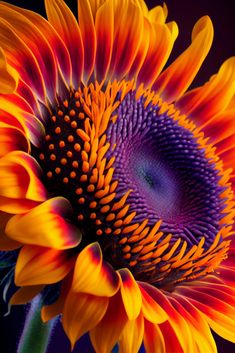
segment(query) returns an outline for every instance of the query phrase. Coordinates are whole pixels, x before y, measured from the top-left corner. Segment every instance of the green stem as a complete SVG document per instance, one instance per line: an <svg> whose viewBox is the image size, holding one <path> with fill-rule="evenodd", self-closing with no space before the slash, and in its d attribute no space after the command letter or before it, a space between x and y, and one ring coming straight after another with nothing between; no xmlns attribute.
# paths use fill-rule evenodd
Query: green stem
<svg viewBox="0 0 235 353"><path fill-rule="evenodd" d="M45 353L47 348L52 330L56 320L52 320L46 324L42 322L41 317L41 299L39 295L32 301L30 309L28 313L23 331L20 340L17 351L17 353Z"/></svg>

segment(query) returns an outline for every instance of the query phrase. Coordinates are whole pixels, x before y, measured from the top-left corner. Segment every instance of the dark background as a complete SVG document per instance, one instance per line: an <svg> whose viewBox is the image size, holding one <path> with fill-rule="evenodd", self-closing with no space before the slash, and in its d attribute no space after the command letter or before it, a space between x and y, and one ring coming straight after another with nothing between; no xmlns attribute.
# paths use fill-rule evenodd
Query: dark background
<svg viewBox="0 0 235 353"><path fill-rule="evenodd" d="M235 55L235 0L165 0L169 11L168 20L174 20L178 23L180 32L170 59L167 65L175 59L190 43L191 31L196 21L203 15L209 15L213 21L215 32L215 36L212 48L197 76L192 86L197 86L203 84L211 75L217 71L224 60L231 56ZM0 304L0 353L15 353L18 340L23 327L24 316L27 311L27 307L14 307L11 312L6 318L2 315L7 312L7 306L1 299ZM54 331L54 336L49 348L48 353L69 353L69 344L59 324ZM31 1L32 0L25 1L16 0L8 2L13 4L33 10L45 15L43 0ZM235 352L235 345L223 340L215 335L219 353L230 353ZM91 353L92 350L87 340L83 339L73 352ZM148 0L147 3L149 7L164 3L160 0ZM76 0L66 1L76 13ZM0 297L2 297L2 292L0 287Z"/></svg>

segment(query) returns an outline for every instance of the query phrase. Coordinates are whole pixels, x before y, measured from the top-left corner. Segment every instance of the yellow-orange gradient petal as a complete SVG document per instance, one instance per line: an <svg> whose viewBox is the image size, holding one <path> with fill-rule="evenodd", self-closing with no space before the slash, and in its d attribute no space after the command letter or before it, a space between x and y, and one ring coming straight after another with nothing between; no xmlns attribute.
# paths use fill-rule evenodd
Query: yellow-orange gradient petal
<svg viewBox="0 0 235 353"><path fill-rule="evenodd" d="M66 220L67 216L72 212L71 207L69 202L65 199L61 197L55 197L57 198L50 199L37 206L24 215L16 215L11 218L7 224L6 229L6 234L11 238L25 244L38 245L44 247L50 247L54 249L59 249L59 250L71 248L77 246L81 240L81 234L78 228L77 228Z"/></svg>
<svg viewBox="0 0 235 353"><path fill-rule="evenodd" d="M203 86L195 89L187 93L177 102L177 106L181 111L183 113L192 118L199 127L205 123L209 119L215 115L222 112L229 104L235 92L235 57L232 57L224 62L221 67L217 74L211 77L210 81Z"/></svg>
<svg viewBox="0 0 235 353"><path fill-rule="evenodd" d="M21 130L4 123L0 121L0 147L1 145L0 154L0 158L7 154L8 153L13 151L20 150L25 152L29 152L30 147L28 141L26 137L22 132Z"/></svg>
<svg viewBox="0 0 235 353"><path fill-rule="evenodd" d="M62 323L65 331L70 340L73 349L73 347L77 340L85 333L93 329L101 320L104 316L108 306L109 301L108 297L94 296L90 294L83 293L79 293L71 291L67 296L66 299L63 312Z"/></svg>
<svg viewBox="0 0 235 353"><path fill-rule="evenodd" d="M18 257L15 270L15 281L16 285L21 286L30 286L39 285L50 284L58 282L64 278L70 271L73 267L75 258L69 252L48 248L44 248L39 246L25 245L21 250Z"/></svg>
<svg viewBox="0 0 235 353"><path fill-rule="evenodd" d="M0 159L0 210L11 213L23 213L35 206L39 202L46 200L46 193L44 187L38 177L40 173L40 169L36 161L29 155L23 152L16 151L9 153Z"/></svg>
<svg viewBox="0 0 235 353"><path fill-rule="evenodd" d="M0 47L0 78L1 76L0 85L0 94L9 94L13 93L16 89L18 85L19 77L19 75L15 69L9 65L7 63L5 55L2 49Z"/></svg>
<svg viewBox="0 0 235 353"><path fill-rule="evenodd" d="M165 341L161 331L158 325L152 323L146 320L144 322L144 345L146 353L165 353Z"/></svg>
<svg viewBox="0 0 235 353"><path fill-rule="evenodd" d="M128 320L123 304L120 292L118 292L115 296L110 298L108 307L106 312L103 318L100 322L95 328L90 331L90 338L94 348L95 348L96 353L108 353L112 351L112 349L117 342L121 334L124 327Z"/></svg>
<svg viewBox="0 0 235 353"><path fill-rule="evenodd" d="M129 319L129 320L133 320L137 318L139 316L141 308L142 302L142 298L140 290L138 285L130 271L127 269L122 269L117 272L120 274L121 280L121 287L120 287L122 298L127 315Z"/></svg>
<svg viewBox="0 0 235 353"><path fill-rule="evenodd" d="M208 16L204 16L197 22L193 29L192 34L192 44L161 74L152 87L161 95L161 97L169 103L176 100L184 93L192 82L204 60L207 55L212 43L213 35L213 27L210 19Z"/></svg>
<svg viewBox="0 0 235 353"><path fill-rule="evenodd" d="M93 243L82 250L77 259L75 267L73 281L72 285L73 291L78 292L82 292L92 294L98 296L103 296L110 297L114 295L117 291L119 287L119 278L115 271L103 260L102 251L98 243Z"/></svg>
<svg viewBox="0 0 235 353"><path fill-rule="evenodd" d="M143 340L144 330L144 319L142 314L141 314L134 320L129 320L125 326L122 332L122 334L119 341L119 353L138 353L139 350Z"/></svg>

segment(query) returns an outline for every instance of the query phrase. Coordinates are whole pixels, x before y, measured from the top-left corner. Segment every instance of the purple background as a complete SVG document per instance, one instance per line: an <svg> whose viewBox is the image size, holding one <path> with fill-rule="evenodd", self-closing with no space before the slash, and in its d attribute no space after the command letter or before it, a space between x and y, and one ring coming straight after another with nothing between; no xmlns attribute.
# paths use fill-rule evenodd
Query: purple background
<svg viewBox="0 0 235 353"><path fill-rule="evenodd" d="M213 22L215 30L215 37L212 48L192 86L197 86L204 83L214 73L218 70L223 61L230 56L235 55L235 24L234 20L235 10L234 11L235 4L233 0L225 0L221 1L217 0L166 0L169 12L168 20L174 20L178 23L180 32L171 56L169 63L180 53L187 47L190 42L191 31L197 19L204 15L209 15ZM16 353L16 344L23 327L23 321L27 308L19 307L14 307L11 313L8 317L2 318L3 314L7 311L7 306L1 300L0 305L0 353ZM54 336L49 348L48 353L65 353L70 352L69 348L69 344L59 324L54 332ZM32 1L30 0L26 1L17 0L8 2L45 14L44 9L43 0ZM235 345L223 340L215 335L219 353L229 353L235 351ZM93 352L86 337L76 347L74 352L91 353ZM163 3L159 0L153 1L150 0L146 3L151 7ZM76 0L71 0L66 2L76 11Z"/></svg>

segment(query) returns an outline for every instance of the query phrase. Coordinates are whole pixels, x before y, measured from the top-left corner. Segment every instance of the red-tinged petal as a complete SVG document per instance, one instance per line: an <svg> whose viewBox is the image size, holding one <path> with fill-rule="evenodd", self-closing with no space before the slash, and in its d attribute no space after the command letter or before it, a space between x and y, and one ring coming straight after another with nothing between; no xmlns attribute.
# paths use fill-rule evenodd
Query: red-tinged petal
<svg viewBox="0 0 235 353"><path fill-rule="evenodd" d="M6 108L12 108L14 112L14 115L11 114L7 111L0 109L0 123L4 123L5 124L16 128L22 132L24 135L26 130L25 127L25 126L22 120L22 113L21 115L16 113L14 107L15 109L15 106L10 104L6 106L5 105L4 103L6 103L5 99L1 99L4 97L2 96L0 96L0 101L1 107ZM8 98L11 97L11 99L13 95L9 96L7 96Z"/></svg>
<svg viewBox="0 0 235 353"><path fill-rule="evenodd" d="M1 212L0 210L0 250L5 251L9 251L14 250L20 247L21 245L21 244L7 237L5 233L5 228L7 223L12 216L4 212Z"/></svg>
<svg viewBox="0 0 235 353"><path fill-rule="evenodd" d="M69 252L46 248L41 247L39 246L25 245L21 250L18 256L15 271L15 281L16 285L21 286L30 286L44 284L50 284L55 283L60 281L70 272L74 265L75 258L69 254Z"/></svg>
<svg viewBox="0 0 235 353"><path fill-rule="evenodd" d="M33 23L16 11L15 12L12 8L9 12L9 8L2 3L0 6L0 17L7 21L13 26L15 31L24 42L27 46L34 54L40 67L41 72L42 72L47 92L47 96L52 102L54 98L56 93L56 83L57 79L56 74L56 69L54 57L53 53L46 39ZM27 34L30 33L30 36Z"/></svg>
<svg viewBox="0 0 235 353"><path fill-rule="evenodd" d="M153 300L151 296L147 293L141 285L139 282L139 287L141 291L142 297L142 311L144 318L148 320L149 322L157 324L161 323L167 320L168 317L166 313L157 302Z"/></svg>
<svg viewBox="0 0 235 353"><path fill-rule="evenodd" d="M206 320L210 326L217 334L230 341L235 343L235 334L234 330L235 318L235 312L234 303L229 296L223 295L223 297L227 299L227 303L216 297L216 291L215 292L215 296L213 295L197 291L192 288L185 286L181 286L176 290L181 296L185 296L204 316Z"/></svg>
<svg viewBox="0 0 235 353"><path fill-rule="evenodd" d="M0 122L0 147L1 145L0 154L0 158L6 155L7 153L18 150L26 152L29 152L30 147L29 142L26 137L22 132L21 130L17 129L16 128Z"/></svg>
<svg viewBox="0 0 235 353"><path fill-rule="evenodd" d="M184 298L173 293L172 294L172 298L170 295L169 299L171 303L181 316L182 315L186 320L193 334L193 338L197 346L200 353L206 352L217 353L217 350L215 342L208 324L198 310L194 307Z"/></svg>
<svg viewBox="0 0 235 353"><path fill-rule="evenodd" d="M143 63L140 71L138 75L137 83L139 84L144 83L145 87L151 85L156 79L161 71L167 60L171 52L174 42L175 38L171 34L171 33L166 25L162 25L157 23L151 23L150 26L150 39L148 51L145 59ZM145 33L142 34L145 36Z"/></svg>
<svg viewBox="0 0 235 353"><path fill-rule="evenodd" d="M105 314L108 306L109 300L107 297L95 296L89 294L83 293L78 293L71 291L67 296L64 307L63 312L62 323L65 331L70 340L72 347L73 348L77 340L85 333L91 330L101 321Z"/></svg>
<svg viewBox="0 0 235 353"><path fill-rule="evenodd" d="M121 287L120 287L122 298L127 315L129 319L129 320L133 320L137 318L139 315L141 309L142 303L142 298L139 286L138 285L130 271L127 269L122 269L117 272L120 274L121 278Z"/></svg>
<svg viewBox="0 0 235 353"><path fill-rule="evenodd" d="M223 282L229 285L235 286L235 269L228 266L221 265L218 269L219 275Z"/></svg>
<svg viewBox="0 0 235 353"><path fill-rule="evenodd" d="M40 144L42 140L45 135L45 129L43 125L37 117L26 112L22 114L23 116L24 122L27 129L26 130L26 134L29 139L32 143L34 145L37 147L40 147Z"/></svg>
<svg viewBox="0 0 235 353"><path fill-rule="evenodd" d="M153 87L162 97L165 100L169 103L178 99L187 89L195 77L211 46L213 37L213 27L211 21L208 16L204 16L198 21L194 27L192 34L192 44L161 74L154 84Z"/></svg>
<svg viewBox="0 0 235 353"><path fill-rule="evenodd" d="M73 282L72 287L75 292L82 292L92 294L98 296L103 296L110 297L114 295L117 291L119 287L119 278L115 271L103 260L102 251L98 243L93 243L82 250L77 259L75 267Z"/></svg>
<svg viewBox="0 0 235 353"><path fill-rule="evenodd" d="M166 352L165 347L165 341L161 331L158 325L152 323L146 320L144 322L144 345L146 353L164 353Z"/></svg>
<svg viewBox="0 0 235 353"><path fill-rule="evenodd" d="M180 343L174 330L174 329L168 321L165 322L159 325L159 329L160 329L165 341L165 349L166 353L185 353L190 351L184 351L180 344ZM183 333L182 331L181 335Z"/></svg>
<svg viewBox="0 0 235 353"><path fill-rule="evenodd" d="M79 230L65 219L70 212L71 214L71 207L69 202L65 199L61 197L55 197L57 198L50 199L37 206L24 215L16 215L11 218L7 224L6 229L6 234L11 238L25 244L29 244L38 245L44 247L50 247L54 249L59 249L59 250L72 248L78 245L81 240L81 234Z"/></svg>
<svg viewBox="0 0 235 353"><path fill-rule="evenodd" d="M31 86L36 93L39 99L45 102L45 88L43 78L38 64L35 57L31 51L23 41L19 37L14 30L14 29L9 23L2 19L1 18L0 25L0 40L1 46L5 53L7 60L11 66L13 66L18 72L23 80Z"/></svg>
<svg viewBox="0 0 235 353"><path fill-rule="evenodd" d="M114 35L113 50L109 73L109 76L114 79L120 79L124 78L129 71L133 63L139 48L141 42L141 38L143 33L144 23L144 19L140 8L130 1L128 1L126 5L122 3L117 2L114 10L115 12L115 28Z"/></svg>
<svg viewBox="0 0 235 353"><path fill-rule="evenodd" d="M144 332L144 319L141 313L135 320L129 320L125 326L122 332L122 334L119 341L119 353L138 353L139 350L143 340Z"/></svg>
<svg viewBox="0 0 235 353"><path fill-rule="evenodd" d="M28 203L28 210L34 206L35 206L35 202L43 202L46 198L46 192L38 177L40 169L36 161L26 153L15 151L9 153L0 159L0 210L11 213L18 213L25 212ZM15 206L17 206L17 212L15 212ZM5 205L3 201L7 203ZM11 207L11 202L12 204L12 210Z"/></svg>
<svg viewBox="0 0 235 353"><path fill-rule="evenodd" d="M90 331L90 336L92 344L95 349L96 353L111 353L112 349L117 342L121 334L124 327L128 320L123 304L120 292L118 292L114 297L110 298L109 303L107 310L103 318L100 322L94 329Z"/></svg>
<svg viewBox="0 0 235 353"><path fill-rule="evenodd" d="M83 78L84 82L87 82L91 74L92 74L95 62L97 42L96 44L96 35L94 21L92 14L90 0L78 0L78 20L83 42L84 52L84 69Z"/></svg>
<svg viewBox="0 0 235 353"><path fill-rule="evenodd" d="M199 127L205 123L209 119L220 112L224 110L228 105L234 94L235 90L235 58L232 57L224 62L217 74L211 77L210 81L203 86L195 89L185 94L177 103L177 107L185 114L192 117Z"/></svg>
<svg viewBox="0 0 235 353"><path fill-rule="evenodd" d="M51 23L61 37L65 43L69 51L72 65L72 78L74 89L78 88L81 78L83 70L84 55L83 44L80 29L76 20L74 16L64 1L60 0L45 0L46 10L49 22Z"/></svg>
<svg viewBox="0 0 235 353"><path fill-rule="evenodd" d="M21 8L8 3L4 3L4 6L6 6L10 9L18 12L23 15L35 25L45 37L49 43L52 49L57 62L61 70L63 75L66 82L71 83L71 63L68 51L64 43L55 30L48 21L38 14L34 12L27 10Z"/></svg>
<svg viewBox="0 0 235 353"><path fill-rule="evenodd" d="M147 292L162 308L168 316L168 320L162 324L160 324L160 328L163 327L163 329L170 326L176 335L174 340L176 344L177 340L182 348L183 352L194 352L194 348L193 339L191 332L187 323L183 317L177 312L171 304L167 297L163 292L156 288L146 283L142 283L142 285ZM166 325L168 321L169 325Z"/></svg>
<svg viewBox="0 0 235 353"><path fill-rule="evenodd" d="M35 286L28 286L20 288L11 298L9 302L12 305L18 305L25 304L29 302L38 294L42 291L44 286L42 285L37 285Z"/></svg>
<svg viewBox="0 0 235 353"><path fill-rule="evenodd" d="M113 40L114 30L114 20L113 5L112 1L106 1L98 10L96 14L95 22L95 26L97 39L97 47L103 49L96 51L95 69L96 79L100 82L106 78L107 71L108 71L111 59L112 53Z"/></svg>
<svg viewBox="0 0 235 353"><path fill-rule="evenodd" d="M15 70L9 65L7 63L5 55L2 49L0 47L0 78L1 76L0 85L0 94L9 94L13 93L16 89L18 84L19 79L19 75L16 70Z"/></svg>

